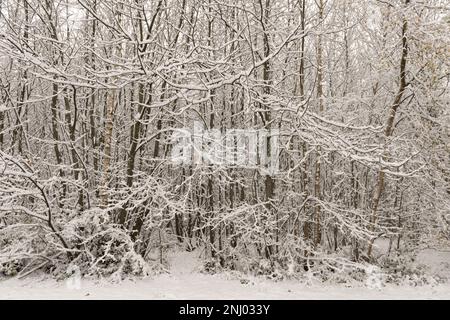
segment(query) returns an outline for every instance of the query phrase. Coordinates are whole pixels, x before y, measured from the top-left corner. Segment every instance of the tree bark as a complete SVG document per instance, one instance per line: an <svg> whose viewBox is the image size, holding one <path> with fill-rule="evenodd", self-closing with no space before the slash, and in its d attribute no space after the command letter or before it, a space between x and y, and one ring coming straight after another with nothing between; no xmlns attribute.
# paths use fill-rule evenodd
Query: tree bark
<svg viewBox="0 0 450 320"><path fill-rule="evenodd" d="M407 31L408 25L405 15L403 16L402 31L402 48L399 72L399 87L393 103L391 106L384 133L385 144L387 144L389 139L392 135L394 128L394 121L399 107L401 103L404 92L407 86L406 79L406 67L408 51ZM371 232L375 231L377 220L379 203L383 193L385 184L385 173L382 166L378 173L377 182L374 195L372 200L372 204L369 228ZM374 236L369 242L367 253L368 258L371 259L373 244L376 238ZM382 156L384 162L387 158L387 152L384 152ZM410 0L405 0L405 7L409 4Z"/></svg>

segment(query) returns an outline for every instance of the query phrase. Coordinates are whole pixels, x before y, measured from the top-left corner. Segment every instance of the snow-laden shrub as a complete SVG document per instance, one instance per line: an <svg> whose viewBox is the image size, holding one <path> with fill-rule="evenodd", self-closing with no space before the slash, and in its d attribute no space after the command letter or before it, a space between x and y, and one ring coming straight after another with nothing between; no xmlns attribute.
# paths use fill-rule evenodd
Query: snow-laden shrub
<svg viewBox="0 0 450 320"><path fill-rule="evenodd" d="M79 267L82 275L88 275L111 276L119 278L125 275L138 276L146 276L152 274L154 270L150 266L135 250L135 244L132 240L128 232L113 223L111 215L104 210L98 209L89 210L73 218L66 224L63 233L71 242L75 249L75 257L71 262Z"/></svg>
<svg viewBox="0 0 450 320"><path fill-rule="evenodd" d="M206 261L201 265L201 266L199 270L201 273L208 274L215 274L220 272L223 271L224 268L221 266L220 262L216 259L211 259Z"/></svg>
<svg viewBox="0 0 450 320"><path fill-rule="evenodd" d="M435 285L445 280L430 274L429 273L427 267L423 264L417 263L413 254L396 254L386 257L381 261L381 265L386 275L386 282L396 284L405 284L413 286L430 285Z"/></svg>
<svg viewBox="0 0 450 320"><path fill-rule="evenodd" d="M17 275L20 270L24 267L23 263L21 260L15 259L17 260L14 260L3 263L0 264L0 275L2 275L8 277Z"/></svg>
<svg viewBox="0 0 450 320"><path fill-rule="evenodd" d="M281 267L281 265L276 261L271 261L268 259L261 259L255 262L250 265L250 269L254 275L263 276L268 279L276 281L283 280L287 274L287 270Z"/></svg>
<svg viewBox="0 0 450 320"><path fill-rule="evenodd" d="M40 269L51 273L57 278L61 279L71 275L66 271L73 267L79 270L81 276L110 276L114 279L119 279L127 275L132 276L147 276L159 272L157 263L150 265L135 249L135 244L132 240L129 233L121 227L113 223L111 215L105 210L96 208L82 212L74 213L62 222L62 217L59 217L58 225L60 235L70 247L67 249L62 246L53 232L44 224L21 224L15 223L13 215L8 216L8 222L11 226L3 227L0 231L0 275L7 276L22 275Z"/></svg>

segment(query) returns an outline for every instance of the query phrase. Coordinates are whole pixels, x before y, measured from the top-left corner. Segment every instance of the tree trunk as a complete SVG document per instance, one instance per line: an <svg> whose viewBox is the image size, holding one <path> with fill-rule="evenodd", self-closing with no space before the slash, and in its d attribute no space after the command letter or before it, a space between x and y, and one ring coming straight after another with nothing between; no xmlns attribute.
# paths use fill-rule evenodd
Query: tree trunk
<svg viewBox="0 0 450 320"><path fill-rule="evenodd" d="M384 143L387 144L389 139L392 135L394 128L394 122L397 111L401 103L404 92L407 86L406 79L406 66L408 51L407 32L408 24L405 16L403 16L402 31L402 50L400 62L399 81L399 87L393 103L391 106L385 129L384 134ZM385 179L385 173L382 166L378 173L376 188L372 201L372 205L369 228L372 233L375 229L377 221L377 216L380 199L384 191ZM376 238L374 236L369 242L367 254L368 258L371 259L373 244ZM383 161L387 160L387 152L384 152L382 156ZM405 0L405 6L409 5L409 0Z"/></svg>

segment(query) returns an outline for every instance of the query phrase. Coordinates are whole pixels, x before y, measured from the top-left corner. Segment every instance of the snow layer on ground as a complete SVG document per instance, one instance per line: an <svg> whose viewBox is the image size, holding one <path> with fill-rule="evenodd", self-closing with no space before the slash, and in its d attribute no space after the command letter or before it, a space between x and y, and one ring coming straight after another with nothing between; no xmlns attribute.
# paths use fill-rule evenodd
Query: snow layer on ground
<svg viewBox="0 0 450 320"><path fill-rule="evenodd" d="M172 256L171 265L171 274L164 274L151 278L139 280L126 280L117 284L106 281L82 280L78 283L72 279L65 281L57 281L44 277L28 277L23 280L11 279L0 282L0 299L227 299L345 299L450 299L450 284L416 287L391 285L375 289L370 289L363 284L357 287L347 287L343 285L325 285L317 283L306 284L298 281L290 280L275 282L258 278L249 278L249 283L243 283L238 279L231 279L223 275L210 275L198 273L198 261L193 253L183 252ZM437 259L440 265L440 260L436 258L436 254L425 252L422 258Z"/></svg>
<svg viewBox="0 0 450 320"><path fill-rule="evenodd" d="M430 270L431 274L438 274L447 278L450 279L450 249L443 249L439 250L433 249L424 249L419 253L417 258L418 262L427 265Z"/></svg>

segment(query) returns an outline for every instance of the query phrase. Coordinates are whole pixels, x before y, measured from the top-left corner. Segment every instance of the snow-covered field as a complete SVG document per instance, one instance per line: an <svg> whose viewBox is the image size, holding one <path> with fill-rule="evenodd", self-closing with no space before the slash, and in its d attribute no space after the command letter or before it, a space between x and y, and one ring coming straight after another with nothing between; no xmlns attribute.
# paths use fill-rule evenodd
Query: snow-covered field
<svg viewBox="0 0 450 320"><path fill-rule="evenodd" d="M126 280L116 284L106 281L82 280L78 282L72 279L67 281L57 281L44 277L28 277L22 280L11 279L0 282L0 299L342 299L346 300L351 299L450 299L450 283L433 286L423 286L419 287L390 285L379 288L371 289L362 284L356 287L347 287L343 285L325 285L315 282L307 284L298 281L290 280L275 282L258 278L247 277L249 283L242 283L238 278L231 278L224 275L212 275L202 274L196 271L198 263L193 254L186 252L172 256L171 273L151 278L139 280ZM428 260L435 266L446 267L450 254L437 255L432 252L424 252L421 256L421 260Z"/></svg>

